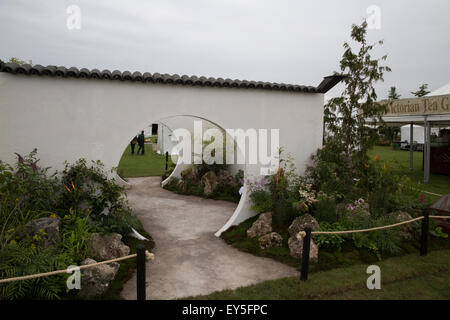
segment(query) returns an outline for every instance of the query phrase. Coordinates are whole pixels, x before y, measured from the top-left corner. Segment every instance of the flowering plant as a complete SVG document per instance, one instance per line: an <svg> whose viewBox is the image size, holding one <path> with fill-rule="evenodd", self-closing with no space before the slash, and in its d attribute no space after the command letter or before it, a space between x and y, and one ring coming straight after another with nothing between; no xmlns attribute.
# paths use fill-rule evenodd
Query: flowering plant
<svg viewBox="0 0 450 320"><path fill-rule="evenodd" d="M307 212L310 211L311 206L318 201L316 197L316 195L312 187L312 184L302 183L299 189L300 201L297 203L296 208L299 211L303 211Z"/></svg>
<svg viewBox="0 0 450 320"><path fill-rule="evenodd" d="M361 198L347 205L346 208L347 211L353 214L360 214L364 212L368 212L369 210L369 204L362 198Z"/></svg>

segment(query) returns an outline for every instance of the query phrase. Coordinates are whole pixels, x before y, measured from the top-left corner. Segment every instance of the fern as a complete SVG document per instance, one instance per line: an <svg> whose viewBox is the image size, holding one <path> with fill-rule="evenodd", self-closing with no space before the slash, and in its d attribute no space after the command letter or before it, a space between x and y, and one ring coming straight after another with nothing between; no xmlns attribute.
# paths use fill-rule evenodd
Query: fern
<svg viewBox="0 0 450 320"><path fill-rule="evenodd" d="M2 263L0 266L0 278L10 278L63 269L67 267L68 257L58 253L56 248L34 248L27 247L22 244L16 244L5 247L0 250L0 260ZM0 296L4 299L8 300L25 299L59 299L61 294L65 289L65 281L68 275L54 275L52 276L26 280L16 281L0 284Z"/></svg>

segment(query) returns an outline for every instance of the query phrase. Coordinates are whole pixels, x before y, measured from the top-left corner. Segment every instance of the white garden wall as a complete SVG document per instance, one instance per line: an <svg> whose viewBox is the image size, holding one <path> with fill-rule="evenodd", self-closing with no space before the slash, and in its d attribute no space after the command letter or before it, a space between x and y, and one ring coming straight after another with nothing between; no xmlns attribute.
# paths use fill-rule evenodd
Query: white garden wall
<svg viewBox="0 0 450 320"><path fill-rule="evenodd" d="M135 82L12 74L1 72L0 77L0 160L11 163L15 161L14 151L26 155L34 148L38 148L39 165L56 169L61 169L65 160L73 162L80 158L100 160L108 167L116 167L123 151L138 128L143 128L151 121L171 116L188 115L204 118L226 129L251 128L280 129L280 145L294 157L298 170L302 173L312 154L322 144L323 106L323 94L273 90L191 86ZM225 227L218 231L217 235L231 225L237 224L253 215L245 192L236 211ZM259 165L246 165L246 173L259 174Z"/></svg>

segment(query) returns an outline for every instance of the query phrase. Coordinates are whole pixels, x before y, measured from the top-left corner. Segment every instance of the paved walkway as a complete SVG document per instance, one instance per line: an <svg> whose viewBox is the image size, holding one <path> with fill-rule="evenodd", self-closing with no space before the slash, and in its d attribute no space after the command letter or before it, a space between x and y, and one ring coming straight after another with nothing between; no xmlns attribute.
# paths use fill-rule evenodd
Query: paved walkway
<svg viewBox="0 0 450 320"><path fill-rule="evenodd" d="M156 244L154 251L156 259L147 263L147 299L172 299L190 296L208 294L215 291L245 286L267 280L297 275L297 270L267 258L257 257L240 251L228 245L221 239L214 236L214 232L224 225L235 209L236 204L228 202L175 194L160 187L160 177L155 177L128 179L133 187L127 191L129 203L147 231L151 234ZM136 280L135 276L125 284L121 295L127 299L136 299Z"/></svg>

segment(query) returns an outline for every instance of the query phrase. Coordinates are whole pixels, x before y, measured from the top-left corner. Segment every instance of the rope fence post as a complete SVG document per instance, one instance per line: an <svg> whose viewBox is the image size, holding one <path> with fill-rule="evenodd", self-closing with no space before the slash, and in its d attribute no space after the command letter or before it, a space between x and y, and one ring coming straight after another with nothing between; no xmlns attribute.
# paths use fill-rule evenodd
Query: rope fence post
<svg viewBox="0 0 450 320"><path fill-rule="evenodd" d="M137 248L137 255L136 259L137 265L137 272L136 276L137 282L137 299L138 301L142 301L146 300L146 260L145 247L142 245L138 245Z"/></svg>
<svg viewBox="0 0 450 320"><path fill-rule="evenodd" d="M421 236L420 255L424 257L427 253L428 242L429 222L429 211L425 210L423 213L424 218L422 219L421 230Z"/></svg>
<svg viewBox="0 0 450 320"><path fill-rule="evenodd" d="M165 170L168 170L168 161L169 155L167 151L166 150L165 157Z"/></svg>
<svg viewBox="0 0 450 320"><path fill-rule="evenodd" d="M304 232L305 230L305 235L303 239L302 258L301 272L300 276L300 280L306 281L308 277L309 260L310 250L311 233L312 229L308 226L306 226Z"/></svg>

